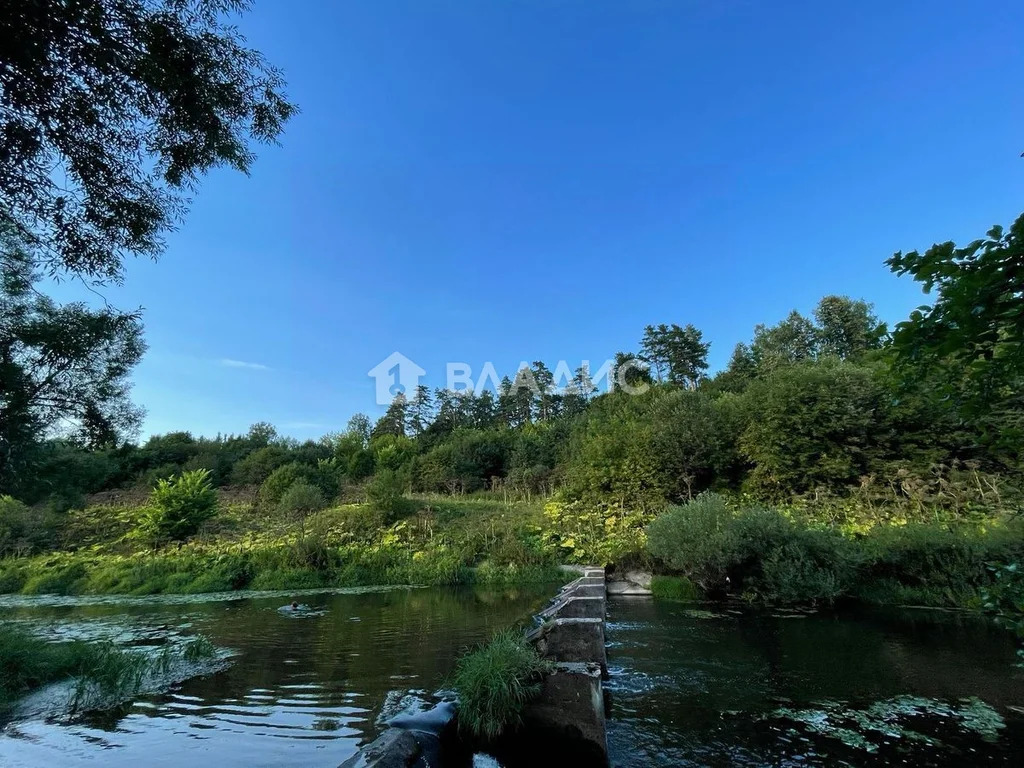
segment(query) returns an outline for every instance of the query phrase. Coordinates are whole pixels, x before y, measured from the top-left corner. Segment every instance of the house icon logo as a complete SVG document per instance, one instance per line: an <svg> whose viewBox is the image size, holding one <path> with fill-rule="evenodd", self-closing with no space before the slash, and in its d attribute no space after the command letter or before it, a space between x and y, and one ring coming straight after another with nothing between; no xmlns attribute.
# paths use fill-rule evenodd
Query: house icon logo
<svg viewBox="0 0 1024 768"><path fill-rule="evenodd" d="M381 405L389 405L398 394L404 394L410 399L415 396L415 391L419 383L419 379L425 375L426 371L408 358L396 351L382 361L368 372L369 376L375 380L376 388L376 404Z"/></svg>

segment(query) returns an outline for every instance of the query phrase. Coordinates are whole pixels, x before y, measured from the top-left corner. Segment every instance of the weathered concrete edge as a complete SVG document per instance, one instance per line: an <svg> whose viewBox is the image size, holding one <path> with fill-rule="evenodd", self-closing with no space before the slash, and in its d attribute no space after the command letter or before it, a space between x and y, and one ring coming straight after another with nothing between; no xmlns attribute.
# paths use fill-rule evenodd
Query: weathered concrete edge
<svg viewBox="0 0 1024 768"><path fill-rule="evenodd" d="M526 636L542 656L554 662L555 670L545 678L540 696L528 706L523 718L527 726L563 734L568 738L579 740L601 761L607 764L607 743L602 680L607 674L605 643L606 594L604 568L583 568L582 575L565 586L546 608L536 616L542 623Z"/></svg>

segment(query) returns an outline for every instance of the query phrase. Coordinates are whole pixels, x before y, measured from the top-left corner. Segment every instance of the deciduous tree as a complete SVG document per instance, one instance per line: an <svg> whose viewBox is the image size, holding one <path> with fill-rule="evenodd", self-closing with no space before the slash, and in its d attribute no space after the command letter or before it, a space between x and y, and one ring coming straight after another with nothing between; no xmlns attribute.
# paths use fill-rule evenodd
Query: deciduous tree
<svg viewBox="0 0 1024 768"><path fill-rule="evenodd" d="M64 435L92 447L110 445L134 433L142 413L129 402L130 374L145 350L138 315L107 309L91 309L80 303L61 305L35 291L33 262L11 237L0 237L0 251L5 255L0 294L0 490L12 481L12 474L23 468L29 446L47 436Z"/></svg>
<svg viewBox="0 0 1024 768"><path fill-rule="evenodd" d="M0 4L0 226L18 231L48 272L57 275L70 272L95 280L121 280L125 254L159 254L163 235L182 216L187 197L205 171L225 165L247 173L254 159L250 142L273 143L296 108L284 96L282 75L246 42L225 14L247 10L248 0L9 0Z"/></svg>

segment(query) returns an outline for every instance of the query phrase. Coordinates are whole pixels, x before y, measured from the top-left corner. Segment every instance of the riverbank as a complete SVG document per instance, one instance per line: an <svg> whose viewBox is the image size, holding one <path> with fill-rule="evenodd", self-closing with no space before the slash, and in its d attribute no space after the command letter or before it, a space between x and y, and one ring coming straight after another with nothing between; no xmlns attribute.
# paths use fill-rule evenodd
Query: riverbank
<svg viewBox="0 0 1024 768"><path fill-rule="evenodd" d="M0 593L43 594L184 594L241 590L311 589L402 584L435 585L479 584L500 585L564 582L558 548L547 545L541 536L543 509L539 504L509 503L480 498L442 499L424 497L411 501L408 515L392 521L369 504L350 504L324 510L300 520L265 513L255 505L235 505L225 510L187 542L153 549L135 534L136 507L91 507L77 513L72 522L83 546L33 557L0 559Z"/></svg>
<svg viewBox="0 0 1024 768"><path fill-rule="evenodd" d="M64 549L41 555L0 559L0 592L27 594L188 594L243 590L289 590L407 584L422 585L490 584L498 586L565 581L560 564L585 562L657 573L652 588L659 597L736 600L750 604L821 607L850 602L981 609L995 580L993 569L1024 560L1024 523L992 516L965 523L926 517L851 527L848 514L837 523L818 510L750 505L741 499L707 495L664 512L625 512L612 505L584 508L547 499L528 503L481 496L419 496L402 499L400 513L386 512L369 503L344 504L304 516L284 515L253 502L226 504L187 541L155 548L139 532L139 506L92 506L70 513Z"/></svg>

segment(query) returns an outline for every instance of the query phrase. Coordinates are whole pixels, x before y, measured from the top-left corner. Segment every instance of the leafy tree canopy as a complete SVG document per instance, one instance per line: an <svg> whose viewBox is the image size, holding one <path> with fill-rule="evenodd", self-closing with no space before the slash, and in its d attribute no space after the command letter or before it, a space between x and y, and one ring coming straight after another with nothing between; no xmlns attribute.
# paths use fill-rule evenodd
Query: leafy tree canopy
<svg viewBox="0 0 1024 768"><path fill-rule="evenodd" d="M898 324L893 335L893 348L904 375L914 379L933 375L936 368L947 370L940 391L945 398L956 402L966 416L988 422L994 440L1019 446L1024 430L1019 413L1024 402L1024 214L1006 231L995 225L986 236L958 249L953 242L940 243L923 252L896 253L887 263L898 275L908 274L923 284L925 292L936 292L935 303L917 308L906 322Z"/></svg>
<svg viewBox="0 0 1024 768"><path fill-rule="evenodd" d="M121 279L125 253L159 254L162 234L180 218L186 202L184 193L194 188L200 174L223 164L247 173L254 159L249 142L274 142L296 109L284 96L282 77L223 17L248 9L245 0L0 0L0 227L16 229L38 255L41 265L52 275L72 273L98 281Z"/></svg>
<svg viewBox="0 0 1024 768"><path fill-rule="evenodd" d="M92 448L112 444L135 431L142 413L129 402L129 375L145 350L138 314L105 309L93 310L80 303L60 305L33 290L36 275L32 263L12 237L0 235L0 253L4 254L5 267L0 285L0 488L14 481L13 474L25 464L30 446L47 435L64 434Z"/></svg>

